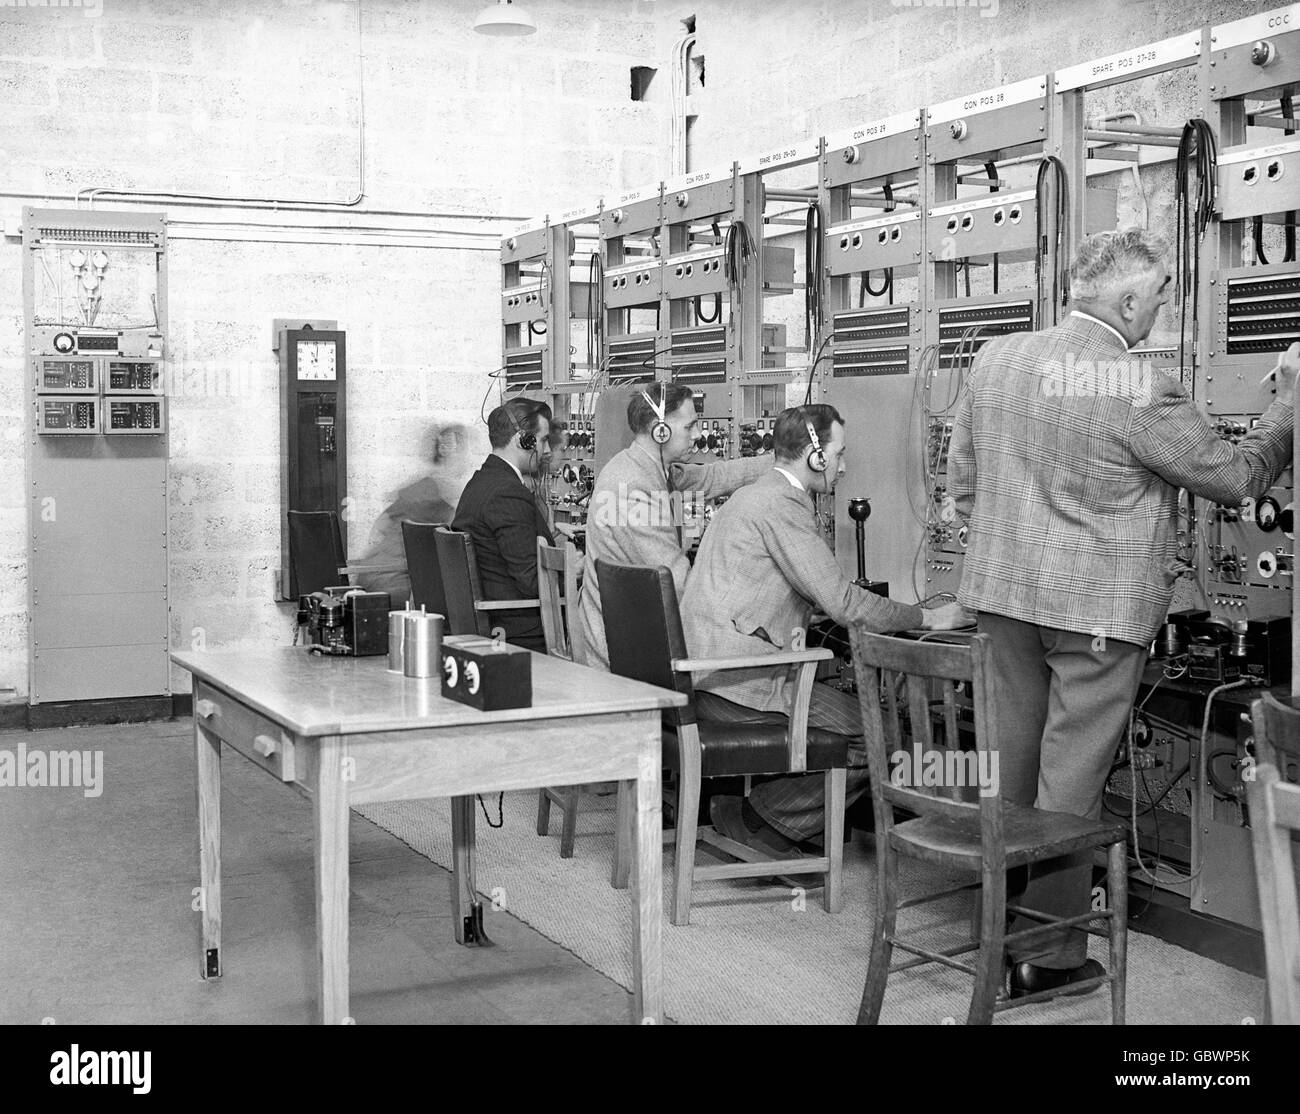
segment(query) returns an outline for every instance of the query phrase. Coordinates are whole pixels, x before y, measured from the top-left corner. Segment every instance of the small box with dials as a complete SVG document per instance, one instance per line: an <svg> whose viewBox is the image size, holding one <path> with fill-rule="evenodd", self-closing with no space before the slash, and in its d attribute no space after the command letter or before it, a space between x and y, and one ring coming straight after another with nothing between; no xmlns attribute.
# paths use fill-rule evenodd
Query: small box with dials
<svg viewBox="0 0 1300 1114"><path fill-rule="evenodd" d="M137 360L111 359L106 361L104 389L106 394L144 394L157 395L162 393L162 362L158 360Z"/></svg>
<svg viewBox="0 0 1300 1114"><path fill-rule="evenodd" d="M107 434L161 434L164 430L164 416L163 399L137 399L113 398L105 400L107 418L103 432Z"/></svg>
<svg viewBox="0 0 1300 1114"><path fill-rule="evenodd" d="M93 435L99 433L100 401L96 399L37 397L37 428L41 434L67 435Z"/></svg>
<svg viewBox="0 0 1300 1114"><path fill-rule="evenodd" d="M36 361L36 389L40 394L99 394L99 375L98 360L87 358L38 357Z"/></svg>

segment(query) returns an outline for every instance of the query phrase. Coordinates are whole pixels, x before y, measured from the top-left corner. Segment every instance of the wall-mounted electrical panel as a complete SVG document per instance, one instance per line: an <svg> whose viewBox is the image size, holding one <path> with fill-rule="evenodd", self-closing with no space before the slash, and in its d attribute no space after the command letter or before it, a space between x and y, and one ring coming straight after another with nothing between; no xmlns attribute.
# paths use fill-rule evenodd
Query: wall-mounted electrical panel
<svg viewBox="0 0 1300 1114"><path fill-rule="evenodd" d="M161 214L26 208L23 217L23 281L28 393L32 418L27 457L29 504L30 701L38 703L160 695L168 693L168 575L166 375L166 224Z"/></svg>

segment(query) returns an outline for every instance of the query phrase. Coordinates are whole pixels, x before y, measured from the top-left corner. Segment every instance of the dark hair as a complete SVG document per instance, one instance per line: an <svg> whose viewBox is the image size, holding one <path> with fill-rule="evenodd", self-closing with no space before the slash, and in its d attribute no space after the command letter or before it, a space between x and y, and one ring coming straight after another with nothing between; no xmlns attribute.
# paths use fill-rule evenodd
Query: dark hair
<svg viewBox="0 0 1300 1114"><path fill-rule="evenodd" d="M550 423L552 415L550 407L544 402L522 397L513 399L491 411L488 416L488 430L491 447L497 449L503 447L519 432L536 432L539 426L539 418L544 418Z"/></svg>
<svg viewBox="0 0 1300 1114"><path fill-rule="evenodd" d="M785 409L777 418L773 433L774 450L777 458L789 461L802 458L811 446L807 425L811 423L823 450L830 439L834 422L844 422L836 408L827 404L812 404Z"/></svg>
<svg viewBox="0 0 1300 1114"><path fill-rule="evenodd" d="M655 407L664 399L663 414L665 418L679 409L686 400L693 399L694 392L690 387L676 383L652 383L634 391L628 404L627 419L629 427L634 434L647 432L658 418ZM653 401L654 407L643 396L643 392Z"/></svg>

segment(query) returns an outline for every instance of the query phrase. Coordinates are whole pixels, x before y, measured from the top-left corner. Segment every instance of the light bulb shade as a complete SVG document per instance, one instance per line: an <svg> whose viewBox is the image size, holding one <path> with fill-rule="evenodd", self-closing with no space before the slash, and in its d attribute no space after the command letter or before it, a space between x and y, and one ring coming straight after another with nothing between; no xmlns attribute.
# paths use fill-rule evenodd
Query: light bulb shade
<svg viewBox="0 0 1300 1114"><path fill-rule="evenodd" d="M520 36L535 33L536 25L531 16L522 8L515 5L508 0L499 0L480 13L475 22L474 31L484 34L495 36Z"/></svg>

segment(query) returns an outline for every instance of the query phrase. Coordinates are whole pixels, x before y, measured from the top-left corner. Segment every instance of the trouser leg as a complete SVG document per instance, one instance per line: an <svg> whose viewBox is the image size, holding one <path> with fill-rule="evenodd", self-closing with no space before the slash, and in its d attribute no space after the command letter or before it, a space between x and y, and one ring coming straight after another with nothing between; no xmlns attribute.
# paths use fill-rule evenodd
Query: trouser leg
<svg viewBox="0 0 1300 1114"><path fill-rule="evenodd" d="M825 798L823 773L811 773L774 779L755 786L749 796L751 806L765 822L786 837L797 842L809 839L823 832ZM869 789L868 759L862 733L861 713L857 698L822 684L813 684L810 705L809 726L849 737L846 783L846 808Z"/></svg>
<svg viewBox="0 0 1300 1114"><path fill-rule="evenodd" d="M1099 819L1106 778L1127 725L1146 659L1145 647L1071 632L1044 629L1045 661L1052 675L1046 722L1042 737L1036 803L1039 809ZM1021 903L1027 907L1062 917L1084 914L1091 908L1092 853L1085 852L1033 866ZM1075 968L1087 959L1087 934L1075 928L1032 945L1036 955L1017 955L1042 967Z"/></svg>

